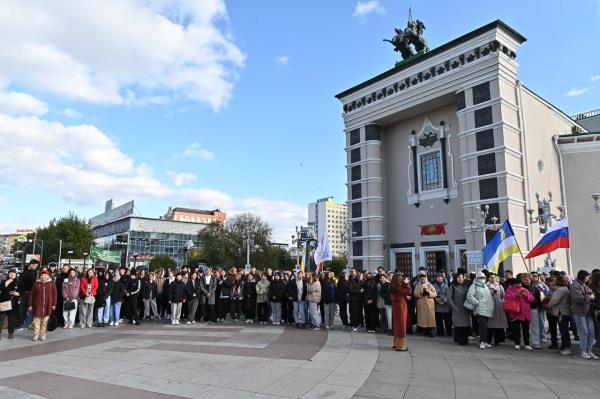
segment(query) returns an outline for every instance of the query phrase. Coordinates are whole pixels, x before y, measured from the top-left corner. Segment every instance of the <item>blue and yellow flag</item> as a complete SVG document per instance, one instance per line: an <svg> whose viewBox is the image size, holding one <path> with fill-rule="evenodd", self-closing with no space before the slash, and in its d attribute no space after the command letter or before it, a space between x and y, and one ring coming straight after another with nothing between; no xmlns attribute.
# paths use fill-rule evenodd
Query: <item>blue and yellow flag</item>
<svg viewBox="0 0 600 399"><path fill-rule="evenodd" d="M489 243L483 248L483 262L491 272L497 273L498 271L499 265L513 254L521 252L518 244L516 241L510 222L507 220Z"/></svg>

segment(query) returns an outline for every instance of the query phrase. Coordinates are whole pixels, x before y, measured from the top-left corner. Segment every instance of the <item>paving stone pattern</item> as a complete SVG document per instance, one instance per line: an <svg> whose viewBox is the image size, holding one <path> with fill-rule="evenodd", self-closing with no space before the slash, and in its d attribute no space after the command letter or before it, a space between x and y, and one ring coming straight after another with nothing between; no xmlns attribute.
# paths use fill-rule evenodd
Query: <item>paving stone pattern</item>
<svg viewBox="0 0 600 399"><path fill-rule="evenodd" d="M354 334L344 331L316 331L257 325L228 325L208 326L203 324L174 326L148 322L140 327L122 326L117 328L58 330L49 334L47 342L31 342L31 331L18 332L13 340L0 340L0 399L66 399L83 397L87 399L188 398L232 399L243 398L320 398L325 399L382 398L466 398L471 399L504 398L600 398L600 362L588 361L575 357L564 358L552 351L516 352L507 345L482 351L474 344L467 347L457 347L447 338L409 337L409 352L397 352L391 349L391 337L364 333Z"/></svg>

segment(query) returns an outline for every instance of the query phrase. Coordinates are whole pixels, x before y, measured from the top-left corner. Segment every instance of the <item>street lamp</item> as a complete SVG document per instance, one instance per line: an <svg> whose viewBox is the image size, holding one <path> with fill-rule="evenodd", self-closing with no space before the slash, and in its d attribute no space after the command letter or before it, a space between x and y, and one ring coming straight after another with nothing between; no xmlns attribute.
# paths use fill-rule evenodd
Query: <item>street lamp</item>
<svg viewBox="0 0 600 399"><path fill-rule="evenodd" d="M471 232L482 232L483 244L482 248L486 246L487 241L486 236L486 231L496 231L501 227L497 223L499 219L495 216L490 217L492 224L486 224L486 220L489 215L489 205L485 204L482 211L476 204L474 207L474 212L477 219L473 219L469 220Z"/></svg>
<svg viewBox="0 0 600 399"><path fill-rule="evenodd" d="M544 198L540 200L540 194L536 192L537 208L538 213L535 218L533 217L534 209L528 209L529 219L529 224L539 224L539 230L540 234L545 234L552 225L553 220L560 221L566 217L566 208L562 205L557 207L560 213L556 215L552 213L551 204L553 200L553 196L551 190L548 193L548 199ZM548 267L555 268L556 260L552 260L550 253L548 253L545 262L545 266ZM592 196L594 199L594 195L598 195L597 193Z"/></svg>
<svg viewBox="0 0 600 399"><path fill-rule="evenodd" d="M349 273L351 269L350 259L349 255L351 243L355 241L355 238L358 232L352 231L352 224L348 221L345 231L343 231L340 235L341 240L347 240L347 249L346 253L347 261L346 272Z"/></svg>
<svg viewBox="0 0 600 399"><path fill-rule="evenodd" d="M595 193L591 195L594 201L594 209L596 213L600 213L600 202L599 204L600 197L600 193Z"/></svg>
<svg viewBox="0 0 600 399"><path fill-rule="evenodd" d="M247 231L245 236L246 246L246 262L245 269L246 271L250 270L250 248L254 243L254 239L255 235Z"/></svg>
<svg viewBox="0 0 600 399"><path fill-rule="evenodd" d="M67 252L68 256L69 254L69 269L71 266L71 260L73 252L74 251L70 250L68 251Z"/></svg>

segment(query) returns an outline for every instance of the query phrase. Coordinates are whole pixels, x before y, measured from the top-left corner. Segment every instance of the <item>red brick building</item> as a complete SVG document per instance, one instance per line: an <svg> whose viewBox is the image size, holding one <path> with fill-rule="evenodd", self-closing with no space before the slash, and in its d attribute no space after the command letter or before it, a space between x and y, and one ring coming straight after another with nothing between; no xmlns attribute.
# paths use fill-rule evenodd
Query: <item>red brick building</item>
<svg viewBox="0 0 600 399"><path fill-rule="evenodd" d="M169 208L168 213L161 219L168 220L208 224L214 222L224 223L226 219L226 213L219 210L220 209L210 210L206 210L179 207Z"/></svg>

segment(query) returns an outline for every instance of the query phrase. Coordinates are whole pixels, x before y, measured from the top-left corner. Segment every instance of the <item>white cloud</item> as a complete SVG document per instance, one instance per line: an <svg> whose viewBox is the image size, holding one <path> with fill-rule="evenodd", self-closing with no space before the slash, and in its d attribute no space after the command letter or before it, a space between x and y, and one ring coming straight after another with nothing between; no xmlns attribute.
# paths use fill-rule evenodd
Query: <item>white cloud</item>
<svg viewBox="0 0 600 399"><path fill-rule="evenodd" d="M7 85L14 84L71 98L99 104L131 104L130 90L135 92L133 105L162 102L166 99L184 99L207 104L216 110L226 106L231 97L234 84L246 57L236 45L228 27L228 16L224 0L126 0L114 2L75 2L67 0L27 3L17 0L0 1L0 77Z"/></svg>
<svg viewBox="0 0 600 399"><path fill-rule="evenodd" d="M205 160L213 160L215 155L211 152L203 148L203 146L199 143L193 143L187 147L180 155L186 157L193 157Z"/></svg>
<svg viewBox="0 0 600 399"><path fill-rule="evenodd" d="M0 91L0 112L12 115L43 115L47 113L48 109L47 104L40 100L26 93L12 91L10 92L4 92Z"/></svg>
<svg viewBox="0 0 600 399"><path fill-rule="evenodd" d="M192 183L197 181L197 176L193 174L188 172L178 173L169 171L167 174L172 177L173 181L173 185L174 184L178 187L180 187L189 183Z"/></svg>
<svg viewBox="0 0 600 399"><path fill-rule="evenodd" d="M0 114L0 183L27 190L46 192L53 192L69 202L85 205L101 204L107 198L115 197L124 198L163 197L170 194L171 190L153 177L147 165L137 164L119 149L117 145L108 135L91 125L77 125L69 126L40 119L36 116L27 116L17 117Z"/></svg>
<svg viewBox="0 0 600 399"><path fill-rule="evenodd" d="M248 212L255 214L261 217L270 224L273 229L273 240L280 242L289 242L289 237L293 232L294 226L306 224L307 211L305 207L290 202L256 198L244 198L236 199L223 192L213 189L184 189L179 192L178 201L182 203L182 206L187 206L208 209L218 208L226 212L230 216Z"/></svg>
<svg viewBox="0 0 600 399"><path fill-rule="evenodd" d="M6 203L6 199L2 197L0 197L0 205L4 205L2 204Z"/></svg>
<svg viewBox="0 0 600 399"><path fill-rule="evenodd" d="M371 1L361 2L359 1L356 5L354 10L353 17L363 18L370 14L374 13L382 16L385 12L385 10L378 0L369 0Z"/></svg>
<svg viewBox="0 0 600 399"><path fill-rule="evenodd" d="M600 81L600 75L594 75L590 77L589 81L592 82Z"/></svg>
<svg viewBox="0 0 600 399"><path fill-rule="evenodd" d="M570 97L582 95L590 90L590 88L584 88L580 89L576 88L572 88L569 92L566 93L566 96L570 96Z"/></svg>
<svg viewBox="0 0 600 399"><path fill-rule="evenodd" d="M79 118L83 116L82 113L70 108L67 108L62 111L62 113L63 115L69 118L75 119Z"/></svg>
<svg viewBox="0 0 600 399"><path fill-rule="evenodd" d="M286 55L282 55L284 56L276 56L275 59L276 63L280 65L281 66L287 66L288 62L289 64L289 59L290 57Z"/></svg>

